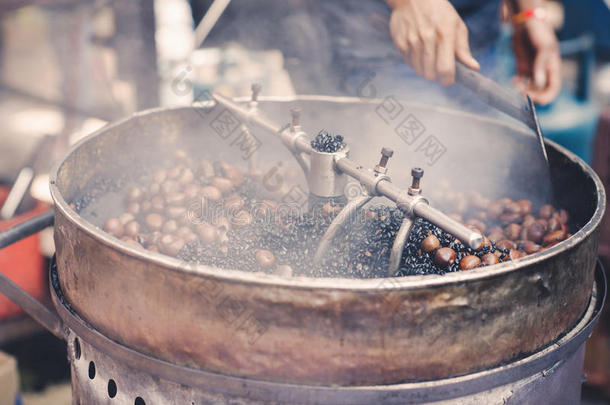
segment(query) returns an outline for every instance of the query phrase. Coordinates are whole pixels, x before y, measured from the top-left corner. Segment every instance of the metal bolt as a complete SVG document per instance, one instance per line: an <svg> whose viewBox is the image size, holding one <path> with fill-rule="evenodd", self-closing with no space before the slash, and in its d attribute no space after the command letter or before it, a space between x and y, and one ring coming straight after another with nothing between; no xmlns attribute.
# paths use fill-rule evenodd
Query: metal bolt
<svg viewBox="0 0 610 405"><path fill-rule="evenodd" d="M393 156L393 150L389 148L383 147L381 151L382 156L378 165L379 167L384 168L386 167L389 160L389 158Z"/></svg>
<svg viewBox="0 0 610 405"><path fill-rule="evenodd" d="M262 85L259 83L253 83L251 86L252 95L251 96L251 100L255 102L257 101L259 93L260 93L262 89Z"/></svg>
<svg viewBox="0 0 610 405"><path fill-rule="evenodd" d="M300 125L300 118L302 110L300 107L294 107L290 109L292 120L291 124L294 128L295 127Z"/></svg>
<svg viewBox="0 0 610 405"><path fill-rule="evenodd" d="M412 178L412 183L411 188L414 189L419 189L420 187L420 179L423 177L424 173L423 169L422 169L418 167L414 167L411 172Z"/></svg>

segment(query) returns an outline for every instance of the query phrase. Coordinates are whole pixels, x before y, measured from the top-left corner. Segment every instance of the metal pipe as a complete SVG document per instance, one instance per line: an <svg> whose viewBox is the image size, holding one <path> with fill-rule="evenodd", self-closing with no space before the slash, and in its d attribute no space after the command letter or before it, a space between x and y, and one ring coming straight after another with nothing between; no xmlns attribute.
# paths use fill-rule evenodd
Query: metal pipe
<svg viewBox="0 0 610 405"><path fill-rule="evenodd" d="M342 172L354 178L362 183L366 183L370 182L370 177L375 175L371 173L367 173L362 170L362 166L345 157L341 157L343 158L336 159L335 162L336 167Z"/></svg>
<svg viewBox="0 0 610 405"><path fill-rule="evenodd" d="M371 172L363 169L363 167L341 154L335 160L335 167L340 171L356 179L366 187L370 194L379 194L386 197L395 202L410 215L415 214L422 217L451 234L455 236L473 249L479 248L482 242L482 236L458 222L450 218L443 213L429 206L424 198L420 196L411 196L404 190L392 184L388 177L382 174ZM257 124L264 129L277 134L281 133L281 128L269 120L259 116L255 116L231 100L217 94L213 94L213 98L219 103L250 122ZM295 148L302 152L311 154L312 150L311 146L302 135L294 140Z"/></svg>
<svg viewBox="0 0 610 405"><path fill-rule="evenodd" d="M389 262L388 271L388 277L394 276L400 267L400 262L404 248L404 246L410 234L414 224L414 222L409 216L405 216L397 233L395 237L391 251Z"/></svg>
<svg viewBox="0 0 610 405"><path fill-rule="evenodd" d="M249 111L247 109L243 108L233 101L225 97L215 93L211 97L219 104L230 110L241 118L250 123L256 124L262 128L268 131L276 134L280 132L282 128L271 121L263 117L254 115Z"/></svg>
<svg viewBox="0 0 610 405"><path fill-rule="evenodd" d="M382 195L396 202L403 210L406 205L412 213L427 220L455 237L473 249L478 249L481 245L483 238L479 233L472 230L429 205L426 200L418 196L411 196L406 192L393 184L389 180L385 179L377 184L377 192Z"/></svg>
<svg viewBox="0 0 610 405"><path fill-rule="evenodd" d="M313 149L310 143L309 139L303 136L299 136L295 141L295 146L298 151L302 153L311 154L313 150Z"/></svg>
<svg viewBox="0 0 610 405"><path fill-rule="evenodd" d="M314 264L320 264L325 255L330 247L332 242L348 220L361 208L373 198L369 195L362 195L350 201L339 213L332 222L321 239L314 257Z"/></svg>
<svg viewBox="0 0 610 405"><path fill-rule="evenodd" d="M374 173L363 170L361 166L352 161L348 158L341 158L336 160L336 165L339 170L355 178L359 181L368 189L388 198L397 203L399 207L406 210L408 214L412 213L425 219L449 233L455 236L473 249L479 248L482 242L482 236L478 233L466 227L462 224L452 219L440 211L429 206L426 200L419 196L411 196L404 190L394 185L387 177L376 175Z"/></svg>
<svg viewBox="0 0 610 405"><path fill-rule="evenodd" d="M230 110L249 123L255 124L267 131L277 135L279 134L288 133L283 128L272 121L265 118L257 114L252 114L252 112L247 110L228 98L215 93L211 96L217 103ZM312 148L308 138L301 133L295 133L294 146L297 152L311 154Z"/></svg>
<svg viewBox="0 0 610 405"><path fill-rule="evenodd" d="M195 48L201 47L203 43L224 12L231 0L215 0L208 9L206 13L200 22L197 26L194 32L194 40Z"/></svg>
<svg viewBox="0 0 610 405"><path fill-rule="evenodd" d="M36 321L51 332L57 337L61 339L65 339L66 333L63 328L63 324L58 316L16 284L2 273L0 273L0 293L5 296L11 301L17 305ZM24 271L30 269L23 269Z"/></svg>
<svg viewBox="0 0 610 405"><path fill-rule="evenodd" d="M34 175L34 170L30 167L23 167L20 171L0 211L0 219L7 220L14 216L21 202L29 191Z"/></svg>
<svg viewBox="0 0 610 405"><path fill-rule="evenodd" d="M65 339L66 335L62 322L58 316L16 284L0 272L0 293L16 304L43 326L59 338ZM0 249L8 246L34 234L53 224L54 220L54 214L53 209L4 231L0 232ZM21 269L24 271L30 270L28 269Z"/></svg>
<svg viewBox="0 0 610 405"><path fill-rule="evenodd" d="M1 249L42 230L52 225L54 221L54 213L52 209L44 213L21 223L15 226L0 232L0 249Z"/></svg>
<svg viewBox="0 0 610 405"><path fill-rule="evenodd" d="M418 203L414 207L414 214L427 220L451 234L464 243L473 249L477 249L480 247L483 240L482 236L478 233L470 229L436 209L427 204Z"/></svg>

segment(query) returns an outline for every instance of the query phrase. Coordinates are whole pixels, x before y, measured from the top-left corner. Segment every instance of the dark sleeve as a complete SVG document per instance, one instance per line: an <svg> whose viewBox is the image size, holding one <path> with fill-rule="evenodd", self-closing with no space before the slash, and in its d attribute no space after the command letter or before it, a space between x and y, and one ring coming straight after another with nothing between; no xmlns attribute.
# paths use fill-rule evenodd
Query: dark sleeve
<svg viewBox="0 0 610 405"><path fill-rule="evenodd" d="M500 31L500 14L501 0L450 0L464 21L469 30L469 39L473 53L481 52L494 44L498 39Z"/></svg>

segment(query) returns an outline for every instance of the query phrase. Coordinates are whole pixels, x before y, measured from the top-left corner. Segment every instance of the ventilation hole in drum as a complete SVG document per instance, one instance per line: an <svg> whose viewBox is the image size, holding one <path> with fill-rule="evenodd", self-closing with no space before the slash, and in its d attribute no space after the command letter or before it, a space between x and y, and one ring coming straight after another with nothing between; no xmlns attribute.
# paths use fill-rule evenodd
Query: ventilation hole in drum
<svg viewBox="0 0 610 405"><path fill-rule="evenodd" d="M90 379L92 380L94 379L96 374L96 370L95 365L93 361L92 360L89 364L88 374Z"/></svg>
<svg viewBox="0 0 610 405"><path fill-rule="evenodd" d="M111 378L108 382L108 394L110 398L114 398L116 396L117 392L117 386L114 380L112 379Z"/></svg>
<svg viewBox="0 0 610 405"><path fill-rule="evenodd" d="M134 402L134 405L146 405L145 401L140 397L137 397Z"/></svg>
<svg viewBox="0 0 610 405"><path fill-rule="evenodd" d="M76 360L79 360L81 357L81 348L80 343L78 338L75 338L73 344L74 342L74 355Z"/></svg>

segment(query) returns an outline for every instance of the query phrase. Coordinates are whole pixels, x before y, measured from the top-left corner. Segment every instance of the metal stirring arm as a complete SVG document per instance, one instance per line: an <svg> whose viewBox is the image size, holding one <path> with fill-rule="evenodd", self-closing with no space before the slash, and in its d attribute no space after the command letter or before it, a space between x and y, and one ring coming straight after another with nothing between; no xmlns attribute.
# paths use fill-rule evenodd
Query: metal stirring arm
<svg viewBox="0 0 610 405"><path fill-rule="evenodd" d="M339 157L335 162L338 170L356 179L368 190L369 194L382 196L394 201L401 210L408 216L417 216L425 219L447 232L451 234L464 243L474 249L478 249L481 245L482 241L482 237L479 233L472 230L429 205L428 201L421 195L412 193L393 184L388 176L376 174L366 170L361 166L346 157Z"/></svg>
<svg viewBox="0 0 610 405"><path fill-rule="evenodd" d="M394 185L386 174L386 165L393 152L383 148L381 162L372 170L367 169L348 158L349 149L346 147L334 153L317 152L312 148L308 137L300 128L300 111L293 110L291 129L283 129L273 122L257 114L253 114L231 100L214 93L213 97L217 103L223 105L249 124L257 126L279 137L284 144L295 156L307 175L310 192L318 197L331 198L343 195L348 176L357 180L367 191L367 195L350 202L337 217L325 235L316 253L317 262L321 259L332 240L352 213L361 208L372 196L383 196L393 201L410 218L417 216L425 219L454 236L473 249L479 248L482 242L482 236L429 205L427 200L417 192L413 192L413 185L408 191ZM310 157L308 166L303 156L306 153Z"/></svg>
<svg viewBox="0 0 610 405"><path fill-rule="evenodd" d="M281 140L284 144L295 156L305 154L311 154L312 150L308 136L302 131L299 123L300 117L300 111L296 108L293 113L292 123L289 129L286 129L258 114L244 108L232 100L215 93L211 96L216 102L236 114L238 118L246 122L247 124L256 126L261 129L280 137Z"/></svg>
<svg viewBox="0 0 610 405"><path fill-rule="evenodd" d="M301 111L297 108L291 109L292 120L289 128L281 127L275 123L262 117L258 109L258 95L261 90L261 86L255 83L252 87L252 99L247 110L231 100L215 93L211 96L216 102L236 114L242 122L241 127L250 135L250 128L247 126L256 126L265 131L278 135L284 144L293 155L299 165L307 177L309 172L309 165L303 155L311 153L311 148L307 134L302 131L300 124L300 117ZM255 164L256 158L250 159L251 164Z"/></svg>
<svg viewBox="0 0 610 405"><path fill-rule="evenodd" d="M407 216L405 216L397 233L395 237L390 256L388 270L388 277L394 276L398 271L400 267L400 262L406 242L412 230L414 223L413 219Z"/></svg>
<svg viewBox="0 0 610 405"><path fill-rule="evenodd" d="M357 214L359 210L374 197L363 193L363 195L359 196L348 202L344 208L339 213L332 222L321 239L314 257L314 262L316 265L320 264L331 246L332 242L342 229L344 229L345 224Z"/></svg>

